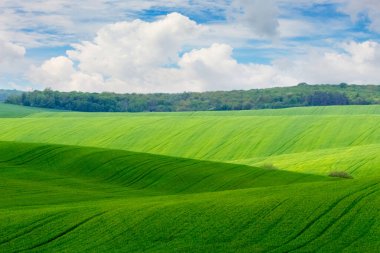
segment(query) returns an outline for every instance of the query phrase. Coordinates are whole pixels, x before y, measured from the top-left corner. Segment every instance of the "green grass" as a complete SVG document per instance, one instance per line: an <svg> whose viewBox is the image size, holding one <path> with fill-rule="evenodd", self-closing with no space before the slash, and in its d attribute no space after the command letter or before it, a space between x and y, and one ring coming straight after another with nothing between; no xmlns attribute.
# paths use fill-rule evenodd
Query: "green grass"
<svg viewBox="0 0 380 253"><path fill-rule="evenodd" d="M15 180L23 180L42 174L42 176L53 174L53 178L62 175L98 182L110 184L135 190L142 190L154 193L161 193L170 194L228 190L288 184L298 182L326 181L327 177L292 172L267 170L243 165L220 163L197 160L115 150L54 145L31 144L0 142L0 163L3 168L1 174Z"/></svg>
<svg viewBox="0 0 380 253"><path fill-rule="evenodd" d="M230 161L239 164L245 164L260 167L268 163L285 170L299 172L326 175L333 171L337 171L344 170L357 178L380 177L380 144L372 144L370 145L355 146L349 147L328 149L324 149L308 152L304 152L265 157L258 157L251 159L246 159Z"/></svg>
<svg viewBox="0 0 380 253"><path fill-rule="evenodd" d="M28 107L21 106L8 104L0 103L0 118L20 118L29 116L43 112L53 112L54 110L38 108Z"/></svg>
<svg viewBox="0 0 380 253"><path fill-rule="evenodd" d="M329 163L325 158L323 163L318 162L320 155L327 156L336 150L338 151L339 161L352 160L352 148L359 151L358 156L363 158L362 164L373 159L374 165L379 165L376 153L380 152L378 144L380 143L380 115L373 114L341 115L324 115L247 116L171 116L128 114L124 116L92 117L62 117L58 111L55 117L29 118L6 118L0 119L0 140L88 146L127 150L132 151L206 160L223 161L233 162L243 160L244 163L256 165L256 161L268 159L281 168L297 171L312 172L320 171L325 173L339 165L338 160L334 159ZM306 152L313 167L318 164L314 169L303 163ZM341 170L352 170L351 161L347 162ZM365 170L358 169L357 174ZM336 107L331 109L336 112ZM292 157L288 161L287 156Z"/></svg>
<svg viewBox="0 0 380 253"><path fill-rule="evenodd" d="M0 146L1 201L0 212L0 251L21 251L40 252L63 251L104 251L193 252L261 252L265 251L286 252L293 250L313 251L318 249L322 252L345 249L349 252L357 250L369 252L378 248L380 235L379 196L380 184L378 180L335 180L325 177L262 169L245 166L206 162L122 151L118 151L70 146L27 144L2 142Z"/></svg>
<svg viewBox="0 0 380 253"><path fill-rule="evenodd" d="M85 113L29 111L19 107L0 106L0 252L380 252L380 106L323 107L260 111L133 114ZM333 178L328 176L333 171L347 171L354 179ZM266 169L270 163L278 169Z"/></svg>

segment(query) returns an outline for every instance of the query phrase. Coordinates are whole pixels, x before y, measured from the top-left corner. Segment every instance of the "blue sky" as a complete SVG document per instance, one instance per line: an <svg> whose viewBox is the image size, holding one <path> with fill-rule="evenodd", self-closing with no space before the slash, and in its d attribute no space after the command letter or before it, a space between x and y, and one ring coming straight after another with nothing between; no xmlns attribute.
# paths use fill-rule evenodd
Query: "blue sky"
<svg viewBox="0 0 380 253"><path fill-rule="evenodd" d="M128 1L85 0L80 2L69 0L34 0L30 1L4 0L0 4L0 88L13 88L26 90L50 88L64 91L77 90L87 91L144 92L169 92L247 89L295 85L299 82L318 83L335 83L380 84L380 77L376 67L380 64L380 6L376 0L267 0L231 0L225 1L213 0L163 1L134 0Z"/></svg>

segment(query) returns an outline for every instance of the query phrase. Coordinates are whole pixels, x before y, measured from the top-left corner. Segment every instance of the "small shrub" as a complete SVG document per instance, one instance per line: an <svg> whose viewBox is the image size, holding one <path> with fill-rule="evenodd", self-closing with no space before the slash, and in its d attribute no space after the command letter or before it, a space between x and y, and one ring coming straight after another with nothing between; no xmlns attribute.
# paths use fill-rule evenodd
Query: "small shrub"
<svg viewBox="0 0 380 253"><path fill-rule="evenodd" d="M329 175L331 177L337 177L349 179L353 179L353 177L348 173L344 171L332 171L334 172L330 172Z"/></svg>
<svg viewBox="0 0 380 253"><path fill-rule="evenodd" d="M269 170L276 170L280 169L271 163L266 163L262 165L261 168Z"/></svg>

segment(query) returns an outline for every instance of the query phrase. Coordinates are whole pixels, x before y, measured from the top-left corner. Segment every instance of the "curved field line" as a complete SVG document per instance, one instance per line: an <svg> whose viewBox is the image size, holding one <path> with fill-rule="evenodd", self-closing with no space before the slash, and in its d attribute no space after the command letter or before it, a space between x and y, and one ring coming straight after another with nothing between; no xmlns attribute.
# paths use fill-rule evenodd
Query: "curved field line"
<svg viewBox="0 0 380 253"><path fill-rule="evenodd" d="M139 162L138 165L137 167L137 165L133 167L125 167L121 169L121 170L106 178L105 177L106 182L108 180L110 180L118 174L119 174L125 171L123 170L129 170L127 169L133 170L131 169L138 170L140 169L138 168L142 168L146 167L143 165L149 165L151 162L151 160L149 159L143 162ZM147 171L145 171L145 172L137 174L136 172L136 176L133 178L131 178L131 179L126 186L127 187L128 187L134 184L140 180L141 176L145 173L147 173Z"/></svg>
<svg viewBox="0 0 380 253"><path fill-rule="evenodd" d="M306 130L299 134L294 136L294 138L289 138L291 139L287 142L285 141L282 145L278 147L270 153L270 156L278 154L286 154L288 149L294 146L295 146L296 143L301 141L305 138L304 137L309 135L310 134L308 130L307 132Z"/></svg>
<svg viewBox="0 0 380 253"><path fill-rule="evenodd" d="M42 151L44 147L46 150L47 146L39 146L41 147L37 147L37 149L33 149L35 148L26 151L21 154L18 154L18 155L11 158L7 160L3 160L0 162L6 163L15 161L20 160L20 157L26 156L30 155L39 151ZM23 151L23 149L16 148L18 152ZM2 140L0 143L1 145L3 142ZM6 143L13 143L11 142L4 142Z"/></svg>
<svg viewBox="0 0 380 253"><path fill-rule="evenodd" d="M57 240L71 232L75 230L86 223L106 213L106 211L94 215L85 219L73 226L59 233L55 236L47 240L37 244L29 248L18 251L19 252L27 251L36 249L47 244Z"/></svg>
<svg viewBox="0 0 380 253"><path fill-rule="evenodd" d="M308 230L309 228L315 224L324 216L328 214L332 210L340 203L351 196L358 193L366 190L374 186L378 185L378 183L373 183L363 188L351 193L349 193L338 199L331 204L328 208L306 224L298 233L290 237L287 241L276 247L270 250L270 252L274 252L279 249L283 247L293 241Z"/></svg>
<svg viewBox="0 0 380 253"><path fill-rule="evenodd" d="M362 167L376 159L378 157L373 157L371 158L363 159L356 163L352 166L351 165L351 169L353 166L354 168L349 171L352 173L354 173L355 172Z"/></svg>
<svg viewBox="0 0 380 253"><path fill-rule="evenodd" d="M43 218L33 222L21 233L17 233L13 236L4 240L0 241L0 246L8 243L16 239L28 234L32 232L36 229L43 226L53 220L58 216L60 216L59 212L50 216L46 217Z"/></svg>
<svg viewBox="0 0 380 253"><path fill-rule="evenodd" d="M127 184L127 187L134 187L132 186L147 177L151 174L163 167L165 167L165 165L169 165L173 163L171 161L169 162L164 162L151 167L151 168L145 170L136 177L131 181ZM146 162L149 164L152 161L150 160ZM113 176L108 179L110 179L116 175L114 174ZM123 171L121 171L117 174L119 174ZM177 169L178 168L174 168L173 170Z"/></svg>
<svg viewBox="0 0 380 253"><path fill-rule="evenodd" d="M141 188L137 188L140 189L149 188L151 186L155 183L158 182L167 175L168 175L172 172L177 170L179 168L174 167L173 169L170 169L166 171L160 175L159 176L159 177L155 179L155 180ZM186 167L190 167L198 163L192 163L185 166L182 166L181 169L185 168ZM159 169L164 166L160 165L159 166L155 168L155 170ZM181 180L184 184L185 183L182 178L177 175ZM147 176L149 175L145 174L143 178L140 178L140 180L141 180ZM150 173L154 172L153 171L153 170L149 172ZM170 164L172 163L167 163ZM197 181L196 183L198 183Z"/></svg>
<svg viewBox="0 0 380 253"><path fill-rule="evenodd" d="M247 222L239 228L239 233L236 233L233 239L238 238L240 235L241 234L249 230L251 226L255 224L255 220L256 221L259 219L269 215L285 203L288 199L284 199L275 204L273 207L266 209L261 210L261 212L256 215L255 214L255 219L251 220ZM272 226L268 225L267 228L261 231L261 234L265 234L272 229ZM280 221L283 217L281 215L280 217L276 219L273 223L276 223Z"/></svg>
<svg viewBox="0 0 380 253"><path fill-rule="evenodd" d="M361 233L353 240L346 245L345 246L342 250L342 252L346 250L344 249L348 249L352 245L359 240L363 238L363 236L367 234L372 228L374 225L375 224L374 219L371 219L371 220L367 222L368 226L367 229L363 230L363 232Z"/></svg>
<svg viewBox="0 0 380 253"><path fill-rule="evenodd" d="M362 141L360 141L360 137L363 140L367 138L373 134L374 132L378 131L378 128L377 127L373 127L371 130L371 126L370 128L366 129L366 131L362 131L364 132L360 135L349 144L349 146L359 146L357 145L353 145L353 143L357 141L357 142L362 143Z"/></svg>
<svg viewBox="0 0 380 253"><path fill-rule="evenodd" d="M325 228L316 235L317 236L311 239L311 240L299 245L291 250L288 251L293 251L301 248L307 245L308 244L313 242L317 240L325 234L327 230L328 230L338 222L345 216L349 213L349 211L353 209L356 205L364 199L373 194L379 191L379 189L375 189L363 195L359 196L351 202L339 216L328 223Z"/></svg>
<svg viewBox="0 0 380 253"><path fill-rule="evenodd" d="M37 152L41 152L43 153L35 156L34 156L28 160L23 160L18 163L14 164L17 165L24 165L40 158L48 155L48 154L60 149L62 149L62 147L57 147L53 148L49 148L45 154L43 149L38 149ZM30 153L35 152L36 154L36 150L32 150L31 152L27 152ZM18 156L11 160L19 159L19 156Z"/></svg>

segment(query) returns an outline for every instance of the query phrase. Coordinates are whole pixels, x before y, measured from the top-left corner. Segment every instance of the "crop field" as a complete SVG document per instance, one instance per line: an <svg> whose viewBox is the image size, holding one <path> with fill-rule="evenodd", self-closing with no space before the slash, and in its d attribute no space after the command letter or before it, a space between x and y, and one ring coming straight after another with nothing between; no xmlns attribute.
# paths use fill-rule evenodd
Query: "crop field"
<svg viewBox="0 0 380 253"><path fill-rule="evenodd" d="M223 112L140 113L92 113L64 112L0 104L0 252L380 252L380 106L344 106L297 108L270 110ZM327 176L333 171L347 172L353 179Z"/></svg>

